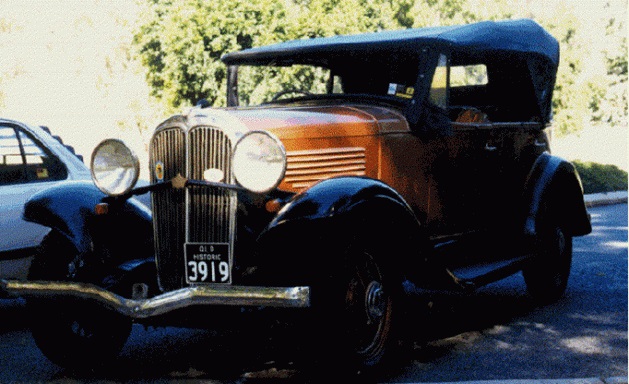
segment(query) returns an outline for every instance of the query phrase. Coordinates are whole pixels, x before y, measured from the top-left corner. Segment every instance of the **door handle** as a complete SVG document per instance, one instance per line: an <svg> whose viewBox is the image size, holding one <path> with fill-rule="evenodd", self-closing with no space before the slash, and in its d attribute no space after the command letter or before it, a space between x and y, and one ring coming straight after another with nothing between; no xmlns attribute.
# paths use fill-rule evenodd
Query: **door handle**
<svg viewBox="0 0 629 384"><path fill-rule="evenodd" d="M542 141L539 141L537 138L534 143L535 147L543 148L541 147L546 148L547 146L546 142Z"/></svg>
<svg viewBox="0 0 629 384"><path fill-rule="evenodd" d="M486 143L484 149L485 151L489 152L493 152L497 150L497 147L488 143Z"/></svg>

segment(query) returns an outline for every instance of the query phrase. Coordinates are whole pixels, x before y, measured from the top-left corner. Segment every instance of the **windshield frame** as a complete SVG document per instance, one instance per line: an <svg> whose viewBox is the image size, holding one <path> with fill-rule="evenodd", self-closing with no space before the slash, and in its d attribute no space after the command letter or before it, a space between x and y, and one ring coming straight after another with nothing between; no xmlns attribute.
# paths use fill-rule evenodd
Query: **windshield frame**
<svg viewBox="0 0 629 384"><path fill-rule="evenodd" d="M253 103L247 106L257 106L273 104L284 104L298 101L317 100L366 100L389 104L400 107L406 106L420 95L426 95L425 91L416 91L418 86L422 88L429 87L430 83L425 78L426 68L422 68L422 63L420 67L412 80L404 85L403 89L411 91L407 94L396 92L391 93L390 88L401 84L392 83L388 83L389 90L387 93L343 92L338 92L338 87L342 85L342 78L339 69L313 65L313 66L322 68L330 72L326 79L326 88L325 93L316 93L294 97L288 97L275 100L270 100L257 103ZM226 99L228 107L241 107L239 80L239 71L240 67L290 67L290 65L272 65L276 63L270 63L267 65L261 65L258 63L254 65L248 64L235 64L227 66L226 87L227 92ZM420 50L417 55L425 54L426 50ZM311 65L313 64L298 64L301 65ZM425 62L419 59L420 63Z"/></svg>

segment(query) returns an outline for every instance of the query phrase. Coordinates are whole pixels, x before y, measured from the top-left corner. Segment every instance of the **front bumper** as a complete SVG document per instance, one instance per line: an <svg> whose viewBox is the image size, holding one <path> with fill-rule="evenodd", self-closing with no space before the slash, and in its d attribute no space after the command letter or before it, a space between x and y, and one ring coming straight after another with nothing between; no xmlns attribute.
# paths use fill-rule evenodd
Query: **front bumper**
<svg viewBox="0 0 629 384"><path fill-rule="evenodd" d="M28 298L46 298L71 297L96 301L130 318L142 319L160 315L179 309L197 305L251 306L257 307L304 308L310 306L310 287L305 286L297 287L266 287L244 286L194 286L165 293L152 298L136 300L128 299L92 284L67 282L43 281L28 281L4 280L0 279L0 296L4 295Z"/></svg>

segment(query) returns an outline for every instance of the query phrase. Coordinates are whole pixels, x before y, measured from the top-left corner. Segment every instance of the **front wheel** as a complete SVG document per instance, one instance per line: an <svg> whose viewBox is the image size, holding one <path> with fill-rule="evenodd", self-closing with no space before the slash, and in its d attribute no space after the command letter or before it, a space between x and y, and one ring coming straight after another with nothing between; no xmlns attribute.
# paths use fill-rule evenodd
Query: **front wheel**
<svg viewBox="0 0 629 384"><path fill-rule="evenodd" d="M62 367L81 370L97 368L116 357L125 343L131 331L132 322L128 319L110 309L91 302L80 300L30 299L27 303L30 313L32 335L38 347L49 360ZM66 281L73 281L72 267L76 254L74 247L60 234L52 232L43 241L35 257L29 273L29 280Z"/></svg>
<svg viewBox="0 0 629 384"><path fill-rule="evenodd" d="M347 331L346 338L348 342L348 347L352 349L359 364L369 367L377 364L383 359L391 337L394 312L394 306L392 294L379 267L370 254L364 254L351 268L346 282L345 299L345 306L342 320Z"/></svg>
<svg viewBox="0 0 629 384"><path fill-rule="evenodd" d="M313 323L317 360L327 366L337 364L339 369L348 374L374 370L383 366L389 361L397 348L397 317L395 280L368 249L352 249L341 271L332 276L328 282L317 287L321 293L313 298L313 309L316 315Z"/></svg>
<svg viewBox="0 0 629 384"><path fill-rule="evenodd" d="M52 304L35 301L31 304L33 323L31 327L32 334L37 346L48 359L61 367L79 370L91 370L103 367L117 356L124 345L131 331L131 322L111 310L89 303L69 300L59 303Z"/></svg>
<svg viewBox="0 0 629 384"><path fill-rule="evenodd" d="M542 304L547 304L556 301L563 296L566 290L572 262L572 237L568 235L559 227L551 227L543 232L539 241L537 254L530 264L523 270L523 274L527 288L528 293L538 302Z"/></svg>

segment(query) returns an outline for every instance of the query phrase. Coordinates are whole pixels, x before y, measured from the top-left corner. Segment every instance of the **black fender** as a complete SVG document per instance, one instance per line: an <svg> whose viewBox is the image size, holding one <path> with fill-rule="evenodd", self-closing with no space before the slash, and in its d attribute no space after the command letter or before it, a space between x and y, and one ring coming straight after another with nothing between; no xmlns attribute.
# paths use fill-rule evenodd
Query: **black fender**
<svg viewBox="0 0 629 384"><path fill-rule="evenodd" d="M352 212L354 208L374 199L381 201L387 201L401 210L406 217L413 220L415 226L419 229L420 224L410 207L399 193L382 181L365 177L354 177L348 176L331 178L317 183L293 197L289 203L285 205L275 218L271 222L265 230L268 231L291 222L306 220L315 220L335 218Z"/></svg>
<svg viewBox="0 0 629 384"><path fill-rule="evenodd" d="M105 252L107 257L118 265L129 260L146 258L153 256L153 236L151 211L135 199L116 200L109 198L91 182L68 182L37 193L26 202L23 214L24 219L50 228L63 236L73 245L79 257L84 257L95 252ZM110 206L107 214L97 215L95 211L96 204L107 202Z"/></svg>
<svg viewBox="0 0 629 384"><path fill-rule="evenodd" d="M363 177L337 177L322 181L294 196L279 212L258 237L258 260L270 270L258 275L271 276L276 282L278 277L283 276L286 284L309 283L319 275L331 272L338 260L332 260L336 247L342 246L357 236L378 238L387 251L387 260L382 261L394 266L402 274L406 271L405 264L409 264L418 259L421 253L419 249L421 229L421 224L401 195L385 183L374 179Z"/></svg>
<svg viewBox="0 0 629 384"><path fill-rule="evenodd" d="M591 232L592 228L583 197L583 190L580 178L574 166L570 162L546 152L540 155L537 159L528 175L524 190L525 217L524 226L524 232L526 236L535 237L544 220L553 219L569 236L578 236L585 235Z"/></svg>

